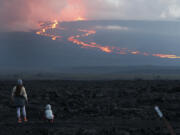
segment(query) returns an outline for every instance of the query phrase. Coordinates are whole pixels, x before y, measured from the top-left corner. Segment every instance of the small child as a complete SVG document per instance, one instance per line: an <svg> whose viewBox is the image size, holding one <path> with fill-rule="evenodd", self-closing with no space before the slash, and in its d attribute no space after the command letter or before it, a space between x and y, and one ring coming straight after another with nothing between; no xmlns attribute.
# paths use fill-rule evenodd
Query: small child
<svg viewBox="0 0 180 135"><path fill-rule="evenodd" d="M54 120L54 116L53 113L51 109L51 105L49 104L47 104L45 108L45 119L51 122L52 124Z"/></svg>

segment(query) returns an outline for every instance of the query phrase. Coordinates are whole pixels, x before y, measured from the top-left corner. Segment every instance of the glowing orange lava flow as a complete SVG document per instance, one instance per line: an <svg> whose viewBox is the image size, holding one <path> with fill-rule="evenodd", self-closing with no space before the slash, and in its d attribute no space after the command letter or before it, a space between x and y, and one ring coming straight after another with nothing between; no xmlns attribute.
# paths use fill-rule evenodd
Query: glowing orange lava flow
<svg viewBox="0 0 180 135"><path fill-rule="evenodd" d="M76 21L83 21L87 19L84 18L79 16L79 17L74 20Z"/></svg>
<svg viewBox="0 0 180 135"><path fill-rule="evenodd" d="M58 24L58 21L56 20L52 22L48 25L46 23L42 23L38 24L41 26L39 27L43 27L38 31L35 33L42 36L51 37L52 40L61 39L59 38L63 37L55 34L51 34L53 29L56 29ZM50 30L51 32L51 33L46 31Z"/></svg>
<svg viewBox="0 0 180 135"><path fill-rule="evenodd" d="M152 54L152 56L154 56L162 58L169 58L173 59L176 58L180 59L180 56L173 55L167 54Z"/></svg>
<svg viewBox="0 0 180 135"><path fill-rule="evenodd" d="M84 34L80 35L72 36L68 38L69 41L74 43L75 44L79 45L84 48L84 47L97 48L102 51L108 53L124 54L128 54L128 53L136 55L134 54L142 54L138 51L131 51L126 48L120 48L112 46L103 46L94 42L92 42L88 43L87 41L85 42L80 40L79 38L91 36L90 35L96 34L96 31L94 30L84 30L80 29L77 31L82 32L84 32Z"/></svg>
<svg viewBox="0 0 180 135"><path fill-rule="evenodd" d="M92 30L84 30L80 29L77 31L84 32L86 33L81 35L72 36L68 38L69 41L74 43L75 44L83 46L81 47L86 47L97 48L101 50L102 51L106 52L107 53L111 53L112 51L112 47L104 46L99 45L94 42L87 43L79 40L77 39L81 37L86 37L93 34L96 34L96 31Z"/></svg>
<svg viewBox="0 0 180 135"><path fill-rule="evenodd" d="M125 48L120 48L113 46L105 46L98 44L95 42L82 41L81 39L85 37L87 37L91 35L95 35L97 31L93 30L78 29L77 31L83 33L81 34L80 34L68 37L68 41L72 42L73 43L82 47L83 48L95 48L99 49L99 50L107 53L111 53L124 55L127 54L135 55L152 56L162 58L176 59L180 59L180 56L175 55L171 54L154 54L145 52L141 52L137 50L132 50ZM58 25L58 21L56 20L47 24L48 23L43 23L39 24L41 28L40 30L36 32L36 34L44 36L49 37L53 40L60 39L63 37L54 32L53 29L59 29L64 30L64 28L59 28ZM77 21L79 20L83 20L83 18L79 17L81 18L76 19Z"/></svg>
<svg viewBox="0 0 180 135"><path fill-rule="evenodd" d="M84 48L85 47L93 48L97 48L104 52L109 53L114 53L123 55L128 54L138 55L149 56L153 56L163 58L180 59L180 56L178 56L170 54L151 54L146 52L142 52L135 50L137 51L130 50L126 48L120 48L112 46L103 46L94 42L89 42L91 43L85 42L80 40L80 38L85 37L87 37L91 35L96 34L96 31L94 30L84 30L80 29L77 31L85 33L83 34L69 37L68 40L73 43L79 45Z"/></svg>

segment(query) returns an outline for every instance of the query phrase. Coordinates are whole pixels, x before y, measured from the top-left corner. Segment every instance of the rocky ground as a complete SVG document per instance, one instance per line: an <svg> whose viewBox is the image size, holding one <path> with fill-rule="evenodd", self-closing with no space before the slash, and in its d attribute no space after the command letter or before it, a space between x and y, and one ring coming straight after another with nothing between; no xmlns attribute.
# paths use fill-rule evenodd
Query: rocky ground
<svg viewBox="0 0 180 135"><path fill-rule="evenodd" d="M159 118L154 110L154 106L158 105L164 113L166 117L172 125L176 133L180 135L180 81L151 81L137 80L135 81L24 81L25 87L26 87L29 99L29 103L27 107L27 111L29 122L18 124L16 117L16 109L14 108L10 98L12 87L15 85L16 81L0 81L0 135L12 135L16 134L21 135L91 135L170 135L163 121ZM45 122L42 118L44 108L47 103L51 103L55 116L55 122L52 124Z"/></svg>

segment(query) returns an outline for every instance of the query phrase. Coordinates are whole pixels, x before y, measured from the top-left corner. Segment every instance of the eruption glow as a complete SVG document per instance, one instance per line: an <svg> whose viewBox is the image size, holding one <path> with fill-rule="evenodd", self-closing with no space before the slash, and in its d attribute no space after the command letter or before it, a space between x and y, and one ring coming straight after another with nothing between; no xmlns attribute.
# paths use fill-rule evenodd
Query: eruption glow
<svg viewBox="0 0 180 135"><path fill-rule="evenodd" d="M61 39L61 36L54 34L53 33L53 29L56 29L58 24L58 22L59 21L55 20L54 21L48 24L48 25L45 23L40 23L39 26L42 27L39 31L36 32L37 35L46 36L47 37L51 37L52 40ZM51 32L48 32L49 31Z"/></svg>
<svg viewBox="0 0 180 135"><path fill-rule="evenodd" d="M66 0L66 5L61 11L59 16L62 18L59 20L64 21L81 21L86 20L85 18L86 12L86 8L84 7L86 7L84 2L86 1L83 0Z"/></svg>
<svg viewBox="0 0 180 135"><path fill-rule="evenodd" d="M131 55L135 55L152 56L162 58L176 59L180 59L180 56L177 56L173 54L153 54L145 52L141 52L137 50L132 50L125 48L119 48L114 46L110 46L106 45L106 46L98 44L95 42L82 41L83 38L91 36L96 34L96 30L79 29L75 30L79 33L83 33L81 34L80 34L69 36L67 40L70 42L79 46L81 46L81 48L96 48L106 53L110 53L124 55L128 54ZM41 29L35 33L42 36L50 37L52 40L61 39L62 37L62 36L57 34L53 29L57 29L64 30L66 29L59 27L59 24L57 20L52 21L54 22L44 23L40 23L40 24ZM82 17L78 18L81 19L81 18Z"/></svg>
<svg viewBox="0 0 180 135"><path fill-rule="evenodd" d="M86 19L82 17L78 17L74 20L77 21L82 21L86 20Z"/></svg>

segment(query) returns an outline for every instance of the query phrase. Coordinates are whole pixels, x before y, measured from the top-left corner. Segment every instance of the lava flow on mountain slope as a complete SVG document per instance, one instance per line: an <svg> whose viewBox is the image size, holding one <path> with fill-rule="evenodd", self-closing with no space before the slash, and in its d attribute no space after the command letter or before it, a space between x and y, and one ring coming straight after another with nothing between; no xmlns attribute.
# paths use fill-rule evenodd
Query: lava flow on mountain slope
<svg viewBox="0 0 180 135"><path fill-rule="evenodd" d="M156 53L142 52L138 50L133 50L126 48L120 48L113 45L102 45L95 42L89 41L88 40L84 41L83 38L91 36L96 34L96 30L94 29L82 29L78 28L77 30L76 28L76 33L80 33L79 34L73 35L69 35L69 37L67 39L68 41L74 43L72 44L80 46L83 48L95 48L106 53L108 53L124 55L128 54L135 55L152 56L161 58L178 59L180 58L180 56L179 56L172 54L165 54L167 53L162 54L160 53ZM50 37L53 40L58 40L62 39L63 36L55 31L55 30L66 31L71 31L71 29L61 27L61 23L60 23L56 20L53 21L40 23L40 25L39 23L40 29L35 33L42 36ZM79 17L73 21L81 21L86 19L82 17Z"/></svg>

